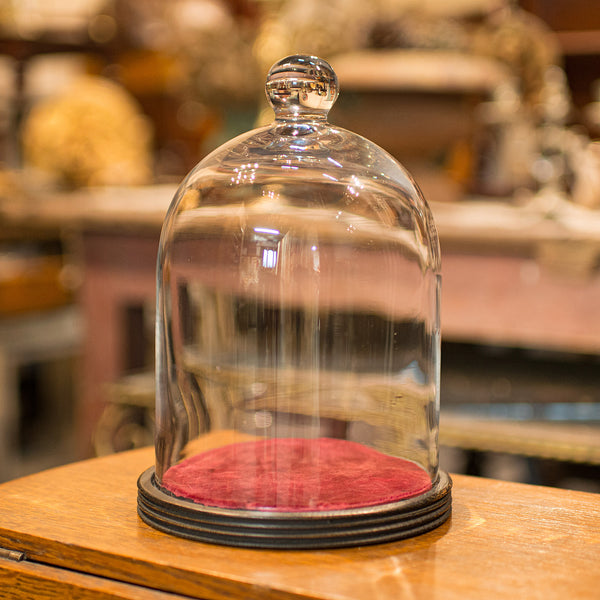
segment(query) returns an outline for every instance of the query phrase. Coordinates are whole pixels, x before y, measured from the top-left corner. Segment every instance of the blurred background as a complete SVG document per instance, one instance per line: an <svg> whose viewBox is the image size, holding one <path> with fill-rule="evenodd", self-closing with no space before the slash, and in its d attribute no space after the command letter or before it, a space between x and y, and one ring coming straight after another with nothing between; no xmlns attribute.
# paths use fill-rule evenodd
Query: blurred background
<svg viewBox="0 0 600 600"><path fill-rule="evenodd" d="M263 94L264 76L273 62L293 52L315 54L330 61L339 76L342 92L329 120L375 140L411 170L431 204L439 230L443 263L441 464L449 471L600 492L600 143L600 13L586 0L333 0L327 3L309 0L0 0L0 481L80 459L152 444L155 262L161 223L178 182L195 163L226 139L271 119Z"/></svg>

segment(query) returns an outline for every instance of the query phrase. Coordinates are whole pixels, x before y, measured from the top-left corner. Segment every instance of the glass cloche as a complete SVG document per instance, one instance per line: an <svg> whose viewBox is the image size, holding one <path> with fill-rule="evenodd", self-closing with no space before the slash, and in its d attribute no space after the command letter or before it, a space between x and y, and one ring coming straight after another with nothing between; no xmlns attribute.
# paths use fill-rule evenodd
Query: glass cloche
<svg viewBox="0 0 600 600"><path fill-rule="evenodd" d="M450 516L450 478L438 468L440 251L431 212L412 178L395 159L367 139L329 124L326 117L338 94L337 77L328 63L316 57L297 55L278 61L267 74L266 93L275 113L275 122L235 138L206 156L184 179L169 209L162 229L157 266L156 374L156 464L139 476L139 514L146 523L166 532L197 540L249 547L290 548L338 547L390 541L430 531Z"/></svg>

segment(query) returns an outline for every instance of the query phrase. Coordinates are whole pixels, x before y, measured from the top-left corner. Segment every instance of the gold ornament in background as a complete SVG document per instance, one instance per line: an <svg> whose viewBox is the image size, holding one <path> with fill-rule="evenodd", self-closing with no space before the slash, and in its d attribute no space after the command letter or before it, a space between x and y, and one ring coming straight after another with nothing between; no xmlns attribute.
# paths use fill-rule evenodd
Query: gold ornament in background
<svg viewBox="0 0 600 600"><path fill-rule="evenodd" d="M138 185L149 183L152 179L152 137L151 126L135 102L122 87L104 78L87 76L78 80L57 96L41 101L33 107L24 125L23 134L23 152L26 165L37 169L49 175L59 183L75 186Z"/></svg>
<svg viewBox="0 0 600 600"><path fill-rule="evenodd" d="M545 90L545 76L549 67L560 64L561 58L559 45L555 35L543 21L534 15L509 4L491 12L480 26L475 27L471 37L471 51L475 54L494 58L505 64L510 68L519 84L520 92L525 105L534 109L538 108Z"/></svg>
<svg viewBox="0 0 600 600"><path fill-rule="evenodd" d="M263 77L253 56L252 49L257 27L252 20L235 14L230 3L223 0L176 0L164 4L162 16L168 27L170 43L187 78L183 90L189 98L204 105L218 108L237 106L254 105L263 88Z"/></svg>

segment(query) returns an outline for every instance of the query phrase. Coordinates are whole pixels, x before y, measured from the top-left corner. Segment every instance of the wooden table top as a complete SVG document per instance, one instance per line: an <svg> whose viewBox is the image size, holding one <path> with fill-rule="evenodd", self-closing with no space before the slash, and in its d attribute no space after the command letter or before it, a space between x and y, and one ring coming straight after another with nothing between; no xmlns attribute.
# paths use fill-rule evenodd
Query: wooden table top
<svg viewBox="0 0 600 600"><path fill-rule="evenodd" d="M598 598L600 587L600 495L454 475L453 517L435 531L416 538L388 544L338 550L300 551L273 551L238 549L183 540L157 531L142 523L136 514L137 476L153 463L153 449L147 448L64 466L0 485L0 546L27 555L20 563L0 557L0 587L24 591L11 597L71 597L75 590L87 589L84 598L179 598L232 599L237 598L292 599L304 598L338 600L363 599L482 598L486 599L513 598Z"/></svg>

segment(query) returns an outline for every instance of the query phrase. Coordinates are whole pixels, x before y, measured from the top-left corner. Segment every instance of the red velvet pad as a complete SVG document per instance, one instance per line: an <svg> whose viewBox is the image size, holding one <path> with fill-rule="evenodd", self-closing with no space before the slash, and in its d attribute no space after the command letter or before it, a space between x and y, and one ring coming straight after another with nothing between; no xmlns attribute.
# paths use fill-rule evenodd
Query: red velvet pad
<svg viewBox="0 0 600 600"><path fill-rule="evenodd" d="M163 478L162 485L173 494L207 506L237 509L256 509L291 512L298 511L322 511L355 508L394 502L423 493L431 488L430 477L422 468L410 461L386 455L357 443L338 439L275 438L266 440L243 442L220 447L191 457L168 469Z"/></svg>

